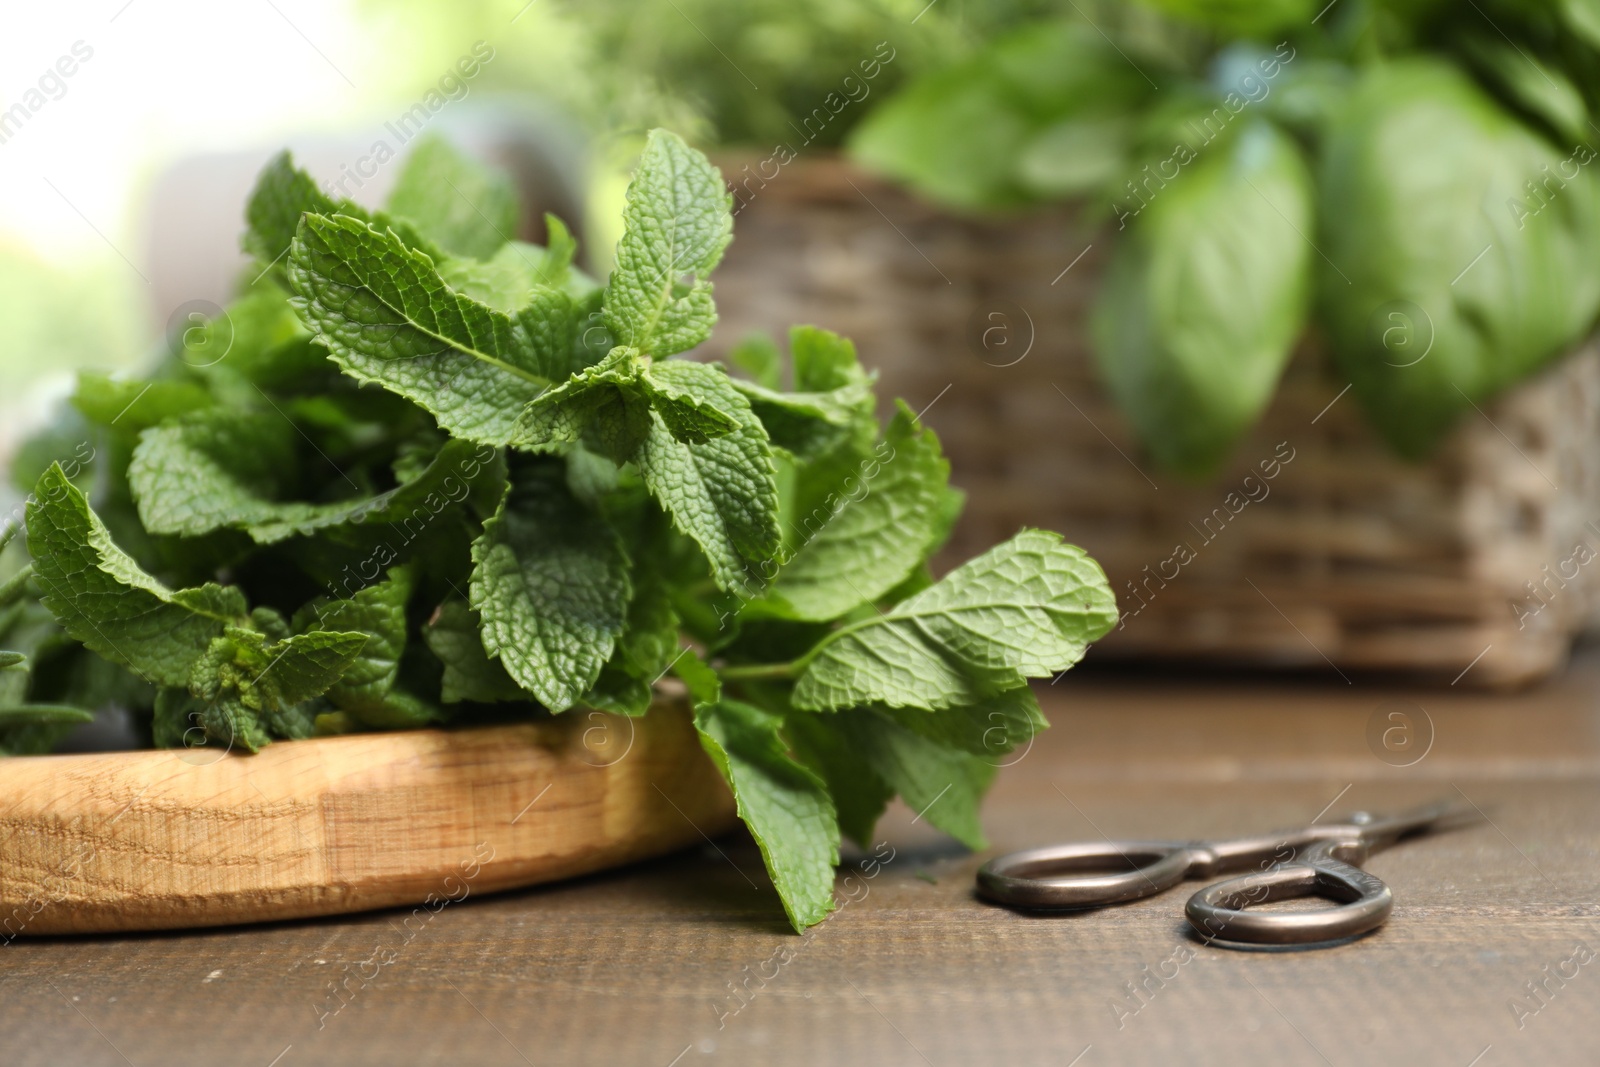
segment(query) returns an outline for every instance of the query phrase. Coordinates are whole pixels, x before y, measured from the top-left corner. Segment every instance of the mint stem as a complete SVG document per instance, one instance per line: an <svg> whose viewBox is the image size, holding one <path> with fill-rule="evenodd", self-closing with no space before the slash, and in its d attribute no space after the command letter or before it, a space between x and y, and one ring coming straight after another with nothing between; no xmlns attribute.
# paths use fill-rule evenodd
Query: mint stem
<svg viewBox="0 0 1600 1067"><path fill-rule="evenodd" d="M719 668L718 672L724 681L744 681L774 679L786 679L794 676L794 663L780 663L775 664L742 665Z"/></svg>
<svg viewBox="0 0 1600 1067"><path fill-rule="evenodd" d="M26 565L10 578L0 584L0 607L7 606L19 598L35 572L31 563Z"/></svg>

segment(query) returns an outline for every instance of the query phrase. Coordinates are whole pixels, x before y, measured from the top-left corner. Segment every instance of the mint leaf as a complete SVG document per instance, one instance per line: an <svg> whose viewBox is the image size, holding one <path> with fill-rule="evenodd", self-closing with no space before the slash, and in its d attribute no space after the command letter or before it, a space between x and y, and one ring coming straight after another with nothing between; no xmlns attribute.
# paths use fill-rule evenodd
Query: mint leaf
<svg viewBox="0 0 1600 1067"><path fill-rule="evenodd" d="M605 322L618 341L655 357L691 349L708 338L716 319L709 274L720 260L732 234L731 197L720 174L705 157L668 131L652 130L628 193L624 216L625 228L604 300Z"/></svg>
<svg viewBox="0 0 1600 1067"><path fill-rule="evenodd" d="M308 213L344 215L396 230L408 246L432 254L438 251L410 223L368 211L348 199L335 200L321 191L307 173L295 167L289 152L283 151L274 156L259 176L246 208L247 228L242 240L243 249L256 258L264 273L279 278L284 274L283 261L289 250L302 217Z"/></svg>
<svg viewBox="0 0 1600 1067"><path fill-rule="evenodd" d="M440 605L424 632L424 638L429 648L443 665L441 700L447 704L468 701L485 703L528 700L528 696L499 663L491 660L484 649L478 616L465 601L451 600Z"/></svg>
<svg viewBox="0 0 1600 1067"><path fill-rule="evenodd" d="M776 391L782 388L782 356L771 337L763 333L752 333L741 340L729 351L728 358L731 363L750 376L754 383L768 390Z"/></svg>
<svg viewBox="0 0 1600 1067"><path fill-rule="evenodd" d="M275 499L287 492L298 471L296 451L298 436L294 425L280 413L218 409L197 412L143 432L126 474L143 525L149 533L198 536L226 526L269 521L276 517Z"/></svg>
<svg viewBox="0 0 1600 1067"><path fill-rule="evenodd" d="M792 698L797 709L836 710L876 703L932 710L979 703L982 699L1070 667L1082 657L1089 642L1103 636L1117 621L1115 602L1100 568L1081 550L1047 531L1029 530L952 571L944 579L880 615L845 626L820 643L806 658Z"/></svg>
<svg viewBox="0 0 1600 1067"><path fill-rule="evenodd" d="M582 704L626 715L642 715L648 710L653 698L653 686L673 663L679 650L678 621L666 583L649 561L642 560L635 565L634 590L624 629L611 660L606 663L595 685L581 700Z"/></svg>
<svg viewBox="0 0 1600 1067"><path fill-rule="evenodd" d="M266 646L262 655L269 660L255 680L253 688L258 692L263 706L291 706L324 694L344 676L370 639L362 632L312 632L295 635Z"/></svg>
<svg viewBox="0 0 1600 1067"><path fill-rule="evenodd" d="M804 712L786 716L782 732L792 745L798 758L822 777L836 809L839 826L842 832L863 847L870 847L876 825L896 791L884 780L849 736L835 728L832 718Z"/></svg>
<svg viewBox="0 0 1600 1067"><path fill-rule="evenodd" d="M28 546L45 604L71 636L109 660L126 666L150 683L180 687L188 682L190 668L225 627L242 621L248 609L238 589L210 584L174 592L159 583L116 546L82 494L55 463L41 476L27 510Z"/></svg>
<svg viewBox="0 0 1600 1067"><path fill-rule="evenodd" d="M263 268L276 264L288 251L302 216L309 211L332 214L338 210L338 205L320 190L308 174L294 167L290 153L283 151L275 155L259 175L246 209L247 228L242 241L244 250L254 256Z"/></svg>
<svg viewBox="0 0 1600 1067"><path fill-rule="evenodd" d="M193 665L188 682L189 702L180 702L184 713L197 715L208 739L254 752L270 741L272 732L285 737L306 737L310 732L311 716L295 707L323 694L343 677L369 639L366 634L354 632L309 632L274 641L264 633L229 626ZM170 707L162 712L168 726L175 725L179 717Z"/></svg>
<svg viewBox="0 0 1600 1067"><path fill-rule="evenodd" d="M450 289L427 254L410 249L394 231L381 232L353 217L306 215L298 232L287 265L294 309L340 367L357 380L376 383L415 402L435 416L441 427L455 436L482 443L503 444L509 439L518 412L557 379L565 379L572 351L571 328L564 324L575 316L571 299L548 289L514 318Z"/></svg>
<svg viewBox="0 0 1600 1067"><path fill-rule="evenodd" d="M575 296L579 295L578 290L595 289L595 283L576 270L573 266L577 250L577 242L564 222L556 216L547 212L544 216L547 234L544 259L539 268L537 281L542 285L571 292Z"/></svg>
<svg viewBox="0 0 1600 1067"><path fill-rule="evenodd" d="M733 359L755 360L752 366L769 380L753 382L736 381L775 444L803 460L814 460L865 431L869 443L876 430L871 378L859 367L853 343L839 335L811 326L795 326L790 333L790 345L797 392L779 392L776 367L764 366L762 360L778 358L774 348L769 356L758 356L750 341L733 353Z"/></svg>
<svg viewBox="0 0 1600 1067"><path fill-rule="evenodd" d="M642 380L651 399L653 408L673 437L687 444L698 445L733 432L741 424L736 415L719 406L719 402L725 403L731 381L720 368L711 365L683 360L653 363L643 372Z"/></svg>
<svg viewBox="0 0 1600 1067"><path fill-rule="evenodd" d="M307 633L328 631L366 634L367 640L360 653L326 694L329 701L365 725L392 728L418 726L441 718L438 710L397 687L401 659L407 648L407 605L415 586L415 568L410 565L391 569L384 580L340 600L316 600L296 613L296 628Z"/></svg>
<svg viewBox="0 0 1600 1067"><path fill-rule="evenodd" d="M733 790L739 814L756 840L790 922L798 933L824 919L833 907L834 870L839 861L839 830L833 805L822 779L789 756L779 733L781 717L749 704L727 699L697 706L694 718L703 746Z"/></svg>
<svg viewBox="0 0 1600 1067"><path fill-rule="evenodd" d="M574 300L585 294L569 261L574 248L571 236L553 216L548 218L553 226L552 237L565 242L565 246L546 249L525 242L513 241L506 244L487 261L445 258L435 262L441 277L453 289L508 315L515 315L543 292L560 293ZM579 369L587 363L576 363L572 369Z"/></svg>
<svg viewBox="0 0 1600 1067"><path fill-rule="evenodd" d="M853 451L846 452L842 462L816 464L800 473L796 496L795 521L804 540L779 573L772 592L784 599L799 620L824 621L836 618L860 604L874 602L905 580L930 552L936 533L942 529L941 507L950 469L934 433L920 426L903 402L878 447L863 460Z"/></svg>
<svg viewBox="0 0 1600 1067"><path fill-rule="evenodd" d="M451 254L487 260L516 233L520 211L515 187L507 175L471 160L438 135L429 135L418 142L408 158L387 203L389 212L412 221L423 235Z"/></svg>
<svg viewBox="0 0 1600 1067"><path fill-rule="evenodd" d="M481 613L483 645L490 657L498 658L513 679L553 712L572 707L593 686L623 630L631 592L627 563L618 537L605 520L575 499L566 485L563 466L555 460L537 459L516 468L509 493L472 547L471 605Z"/></svg>
<svg viewBox="0 0 1600 1067"><path fill-rule="evenodd" d="M862 709L838 714L835 725L873 770L888 783L917 815L977 851L988 847L977 814L983 796L993 779L995 767L976 756L944 746L903 727L878 711Z"/></svg>
<svg viewBox="0 0 1600 1067"><path fill-rule="evenodd" d="M586 441L620 465L633 457L647 434L652 409L675 439L697 445L734 431L739 425L735 416L719 408L713 398L726 395L722 371L708 365L679 360L652 364L634 348L619 345L600 361L532 401L519 417L510 442L516 447L544 451L563 444Z"/></svg>
<svg viewBox="0 0 1600 1067"><path fill-rule="evenodd" d="M132 434L170 418L210 406L214 402L209 392L197 382L181 380L114 379L107 375L84 371L79 373L77 387L72 397L72 404L90 422Z"/></svg>
<svg viewBox="0 0 1600 1067"><path fill-rule="evenodd" d="M394 488L371 496L329 503L283 500L291 488L286 482L299 473L300 434L286 416L276 411L255 413L218 409L194 414L144 432L126 474L144 526L150 533L198 536L227 526L244 530L260 544L363 524L429 521L447 506L465 500L494 466L493 448L463 440L448 440L420 471Z"/></svg>
<svg viewBox="0 0 1600 1067"><path fill-rule="evenodd" d="M743 397L723 373L697 374L692 381L698 399L732 417L739 426L734 432L695 445L677 439L659 412L651 412L651 426L635 460L647 486L671 516L675 526L698 544L710 562L714 579L724 590L744 581L751 568L774 557L782 543L777 521L776 471L765 433Z"/></svg>
<svg viewBox="0 0 1600 1067"><path fill-rule="evenodd" d="M916 708L882 708L877 710L900 726L944 747L995 760L1019 746L1025 746L1050 725L1040 710L1031 688L1025 685L1003 692L972 705L948 708L932 712Z"/></svg>
<svg viewBox="0 0 1600 1067"><path fill-rule="evenodd" d="M518 417L509 441L514 447L532 451L551 450L586 439L600 452L619 465L630 460L648 432L650 405L641 381L643 367L636 349L619 345L594 365L580 371L530 402Z"/></svg>

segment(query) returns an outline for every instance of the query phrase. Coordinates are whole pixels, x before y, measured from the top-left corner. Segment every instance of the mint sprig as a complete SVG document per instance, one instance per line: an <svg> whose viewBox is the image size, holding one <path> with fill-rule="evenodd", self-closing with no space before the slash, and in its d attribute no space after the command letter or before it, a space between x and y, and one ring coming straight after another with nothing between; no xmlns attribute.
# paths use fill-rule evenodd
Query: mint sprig
<svg viewBox="0 0 1600 1067"><path fill-rule="evenodd" d="M674 134L652 133L629 194L616 267L603 287L582 272L567 228L548 219L549 248L517 241L508 183L435 140L416 150L385 213L328 198L283 155L268 165L249 207L246 243L265 273L228 312L226 358L196 366L176 352L139 382L84 375L70 422L29 446L30 457L86 433L91 457L35 466L25 551L0 543L0 750L39 752L107 700L142 713L155 745L210 743L251 750L284 738L559 714L575 707L643 715L674 685L687 687L705 750L730 786L792 925L801 930L828 915L842 832L864 843L895 794L968 846L983 847L978 807L999 763L1046 725L1027 683L1072 666L1117 617L1100 568L1054 534L1029 530L937 580L930 565L961 509L937 438L903 403L880 424L870 378L849 341L813 326L794 329L787 354L763 338L742 342L732 359L749 377L683 355L708 338L715 322L710 276L731 236L730 200L718 171Z"/></svg>

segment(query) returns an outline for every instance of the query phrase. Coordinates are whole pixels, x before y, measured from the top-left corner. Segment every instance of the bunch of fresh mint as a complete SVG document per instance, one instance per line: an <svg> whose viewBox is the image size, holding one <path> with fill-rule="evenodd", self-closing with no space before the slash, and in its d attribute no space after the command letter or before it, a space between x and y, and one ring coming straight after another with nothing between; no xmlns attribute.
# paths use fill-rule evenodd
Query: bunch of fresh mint
<svg viewBox="0 0 1600 1067"><path fill-rule="evenodd" d="M141 713L157 746L208 743L253 750L274 740L595 708L642 716L669 672L688 686L704 745L731 786L795 927L828 914L841 830L863 843L895 793L963 842L982 845L975 809L1003 754L1046 725L1026 682L1070 667L1116 620L1116 605L1097 564L1050 532L1027 531L936 581L926 565L960 510L937 439L904 406L880 426L870 382L848 341L818 328L796 328L786 363L770 340L738 348L739 379L716 364L668 358L705 342L716 320L708 276L731 238L730 199L718 171L673 134L651 135L626 202L626 231L604 288L573 266L574 240L551 218L548 249L509 240L518 212L510 184L434 140L415 151L385 214L330 200L283 155L266 169L249 204L246 243L261 275L223 317L195 325L147 380L82 377L68 417L23 449L15 470L29 487L25 561L19 539L0 561L0 691L0 745L13 752L44 751L92 709L113 701Z"/></svg>

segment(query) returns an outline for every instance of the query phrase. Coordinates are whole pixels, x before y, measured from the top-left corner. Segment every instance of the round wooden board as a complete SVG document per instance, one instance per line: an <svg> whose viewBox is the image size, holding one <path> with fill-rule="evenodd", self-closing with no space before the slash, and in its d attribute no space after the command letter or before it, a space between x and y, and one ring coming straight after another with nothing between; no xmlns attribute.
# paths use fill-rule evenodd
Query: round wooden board
<svg viewBox="0 0 1600 1067"><path fill-rule="evenodd" d="M728 830L737 821L732 797L702 749L685 707L663 703L639 720L586 711L523 725L367 734L274 744L253 755L190 749L0 759L0 941L23 935L185 928L317 916L404 905L437 909L443 901L565 878L669 852Z"/></svg>

